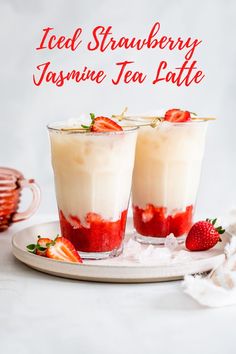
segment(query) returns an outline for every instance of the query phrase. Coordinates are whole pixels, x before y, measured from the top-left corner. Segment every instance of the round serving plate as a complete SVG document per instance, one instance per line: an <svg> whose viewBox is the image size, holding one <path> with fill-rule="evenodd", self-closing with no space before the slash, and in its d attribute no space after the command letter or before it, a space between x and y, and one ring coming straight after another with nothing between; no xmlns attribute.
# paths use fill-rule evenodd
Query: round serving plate
<svg viewBox="0 0 236 354"><path fill-rule="evenodd" d="M223 241L210 250L202 252L191 252L191 259L180 258L178 262L170 262L167 264L158 264L158 260L149 264L144 263L128 257L126 259L123 254L117 257L103 260L84 260L83 264L56 261L29 253L26 249L26 245L37 242L37 234L46 237L55 238L57 234L60 234L60 229L58 221L43 223L31 226L15 233L12 240L12 247L13 253L16 258L30 267L42 272L61 277L70 278L80 280L123 283L133 283L156 282L182 279L185 275L206 272L211 270L221 264L225 258L224 251L224 247L230 237L226 232ZM126 239L130 238L133 233L132 219L128 218L126 232ZM178 252L185 250L184 243L178 247ZM148 247L148 245L142 245L143 248ZM153 246L157 248L162 246Z"/></svg>

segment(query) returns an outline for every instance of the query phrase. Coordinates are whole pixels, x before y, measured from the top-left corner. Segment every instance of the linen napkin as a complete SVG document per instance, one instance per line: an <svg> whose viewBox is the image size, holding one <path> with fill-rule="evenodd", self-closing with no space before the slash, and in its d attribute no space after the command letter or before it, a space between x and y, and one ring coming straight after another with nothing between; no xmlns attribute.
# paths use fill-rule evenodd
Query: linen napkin
<svg viewBox="0 0 236 354"><path fill-rule="evenodd" d="M225 247L224 251L225 255L225 258L222 264L215 269L210 272L207 276L199 276L201 275L193 276L189 275L185 276L184 283L183 281L184 292L190 296L202 305L210 307L218 307L231 305L236 304L236 224L232 224L227 230L227 231L231 236L229 243Z"/></svg>

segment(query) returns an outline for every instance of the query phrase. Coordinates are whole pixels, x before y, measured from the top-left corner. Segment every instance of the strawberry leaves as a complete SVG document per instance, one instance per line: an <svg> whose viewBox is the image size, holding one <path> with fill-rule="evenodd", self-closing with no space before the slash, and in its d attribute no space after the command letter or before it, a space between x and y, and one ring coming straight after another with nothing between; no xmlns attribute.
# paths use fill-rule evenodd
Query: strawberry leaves
<svg viewBox="0 0 236 354"><path fill-rule="evenodd" d="M36 250L43 251L41 252L46 251L47 247L43 247L37 244L30 244L26 246L28 251L31 253L32 253L36 254Z"/></svg>
<svg viewBox="0 0 236 354"><path fill-rule="evenodd" d="M223 234L225 231L226 230L222 228L222 226L215 227L215 226L217 222L217 218L216 218L212 220L207 218L206 221L210 223L214 226L216 231L220 234Z"/></svg>
<svg viewBox="0 0 236 354"><path fill-rule="evenodd" d="M50 245L52 245L54 241L50 239L46 238L42 238L39 234L38 236L38 240L36 244L30 244L26 246L27 250L31 253L37 254L38 253L37 251L41 252L45 252Z"/></svg>
<svg viewBox="0 0 236 354"><path fill-rule="evenodd" d="M89 126L81 124L81 127L86 130L91 131L91 129L94 123L95 119L95 114L94 113L90 113L91 123Z"/></svg>

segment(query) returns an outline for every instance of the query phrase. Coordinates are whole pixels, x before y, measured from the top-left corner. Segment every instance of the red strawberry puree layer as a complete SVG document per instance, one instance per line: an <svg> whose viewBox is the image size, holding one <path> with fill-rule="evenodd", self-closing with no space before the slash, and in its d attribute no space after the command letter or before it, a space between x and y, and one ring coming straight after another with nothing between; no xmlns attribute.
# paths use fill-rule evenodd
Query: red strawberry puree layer
<svg viewBox="0 0 236 354"><path fill-rule="evenodd" d="M177 237L181 236L187 233L192 226L193 210L193 205L187 206L185 210L180 212L177 212L171 215L167 215L167 208L161 207L156 207L149 203L146 208L147 209L142 209L137 206L133 206L133 212L134 226L138 233L144 236L157 237L165 237L172 233Z"/></svg>
<svg viewBox="0 0 236 354"><path fill-rule="evenodd" d="M74 216L69 216L69 222L65 217L62 211L59 212L60 220L61 231L63 236L70 240L78 251L87 252L105 252L112 251L120 247L124 236L127 214L127 210L125 210L121 213L121 217L119 220L115 221L104 220L101 216L95 213L88 213L86 217L86 227L82 225L78 217Z"/></svg>

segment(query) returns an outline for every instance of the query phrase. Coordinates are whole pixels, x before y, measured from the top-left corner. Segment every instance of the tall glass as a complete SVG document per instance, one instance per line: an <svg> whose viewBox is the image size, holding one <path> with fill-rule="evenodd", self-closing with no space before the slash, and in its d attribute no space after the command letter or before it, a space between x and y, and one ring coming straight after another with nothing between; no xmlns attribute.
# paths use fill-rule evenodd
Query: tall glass
<svg viewBox="0 0 236 354"><path fill-rule="evenodd" d="M56 123L48 126L51 144L51 151L57 201L62 235L72 242L83 258L100 259L119 255L122 250L122 245L125 229L128 204L130 195L137 134L137 128L126 128L122 131L96 133L68 130L62 130L66 123Z"/></svg>
<svg viewBox="0 0 236 354"><path fill-rule="evenodd" d="M138 135L136 150L136 155L133 179L132 194L133 215L134 225L136 232L136 239L141 242L156 244L164 244L166 236L172 233L181 241L185 237L192 224L195 204L200 177L202 160L204 152L205 138L207 126L207 122L203 121L196 121L194 122L176 123L162 122L155 128L148 126L140 127Z"/></svg>

